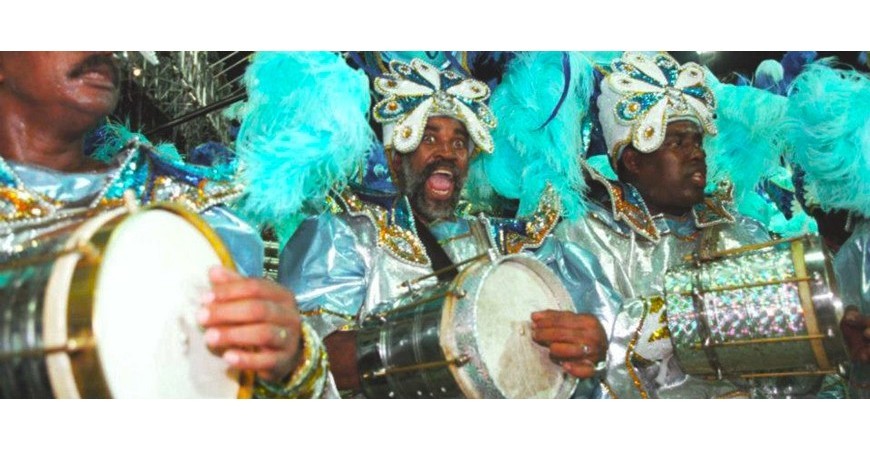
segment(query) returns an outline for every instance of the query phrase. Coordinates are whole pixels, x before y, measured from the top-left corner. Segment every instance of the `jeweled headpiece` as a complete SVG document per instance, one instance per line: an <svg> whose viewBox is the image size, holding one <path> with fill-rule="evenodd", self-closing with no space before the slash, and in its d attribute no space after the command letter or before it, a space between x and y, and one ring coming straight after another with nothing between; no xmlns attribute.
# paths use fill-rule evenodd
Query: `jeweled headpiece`
<svg viewBox="0 0 870 450"><path fill-rule="evenodd" d="M394 60L390 62L390 72L374 80L375 91L386 97L373 107L374 119L384 124L384 147L403 153L414 152L419 145L429 117L444 116L455 118L464 124L476 149L490 153L493 149L493 141L489 130L496 126L495 116L484 103L491 91L485 83L461 75L451 70L440 71L433 66L415 58L409 64Z"/></svg>
<svg viewBox="0 0 870 450"><path fill-rule="evenodd" d="M713 122L716 105L715 97L705 83L705 73L701 66L692 62L681 65L665 52L651 56L635 52L627 52L611 65L612 72L607 75L601 83L601 93L598 98L599 118L610 158L611 164L615 167L623 149L630 144L642 153L651 153L658 149L664 141L667 123L680 120L690 120L701 126L706 133L714 135L718 132Z"/></svg>

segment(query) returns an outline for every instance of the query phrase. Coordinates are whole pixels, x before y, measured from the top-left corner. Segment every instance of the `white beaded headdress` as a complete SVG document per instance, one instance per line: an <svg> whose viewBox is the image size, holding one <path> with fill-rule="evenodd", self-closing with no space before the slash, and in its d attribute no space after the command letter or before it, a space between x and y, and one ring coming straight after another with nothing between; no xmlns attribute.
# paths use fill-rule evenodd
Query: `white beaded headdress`
<svg viewBox="0 0 870 450"><path fill-rule="evenodd" d="M715 135L717 130L713 122L716 105L715 96L705 83L705 71L696 63L687 63L682 66L668 54L660 53L652 56L635 52L626 52L621 58L612 63L610 72L601 83L601 93L597 100L600 121L611 163L615 167L623 149L630 144L642 153L651 153L658 149L664 140L667 124L678 120L690 120L700 125L707 134Z"/></svg>
<svg viewBox="0 0 870 450"><path fill-rule="evenodd" d="M433 66L418 59L413 59L409 65L395 60L390 62L390 72L375 79L374 84L375 91L386 97L373 107L374 119L384 124L384 147L403 153L414 152L419 145L429 117L444 116L455 118L465 125L475 149L491 153L493 149L493 141L489 130L496 126L495 116L484 103L490 94L489 87L484 83L461 75L451 70L440 71Z"/></svg>

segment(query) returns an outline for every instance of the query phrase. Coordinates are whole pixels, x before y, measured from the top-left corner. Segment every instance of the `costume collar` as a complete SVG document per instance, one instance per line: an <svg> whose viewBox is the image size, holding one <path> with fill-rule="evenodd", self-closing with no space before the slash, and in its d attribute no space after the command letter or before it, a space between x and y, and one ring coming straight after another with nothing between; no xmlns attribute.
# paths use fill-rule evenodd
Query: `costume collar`
<svg viewBox="0 0 870 450"><path fill-rule="evenodd" d="M610 204L613 220L625 224L633 231L654 243L658 243L662 235L671 232L680 232L681 226L668 226L668 221L661 215L652 216L638 190L631 184L609 179L583 161L583 166L592 180L600 184L606 190L606 197L597 199L601 202ZM702 229L725 223L734 223L734 216L728 211L727 204L733 203L731 186L722 182L712 194L705 195L704 201L694 206L691 212L693 228Z"/></svg>
<svg viewBox="0 0 870 450"><path fill-rule="evenodd" d="M141 204L160 202L176 202L198 213L220 203L225 203L239 196L243 187L227 173L219 173L209 167L188 165L179 160L174 160L163 157L150 145L134 139L127 143L117 157L117 169L108 176L104 186L92 202L87 205L87 209L105 209L123 205L125 192L130 191ZM0 158L0 224L8 225L37 226L44 221L55 220L70 212L64 210L66 204L28 188L5 161ZM216 174L216 180L208 177Z"/></svg>

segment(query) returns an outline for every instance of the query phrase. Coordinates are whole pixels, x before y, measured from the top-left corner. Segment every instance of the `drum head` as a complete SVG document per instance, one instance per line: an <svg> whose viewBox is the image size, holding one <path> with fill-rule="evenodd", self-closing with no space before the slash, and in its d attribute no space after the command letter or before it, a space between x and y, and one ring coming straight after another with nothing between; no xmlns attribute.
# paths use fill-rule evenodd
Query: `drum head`
<svg viewBox="0 0 870 450"><path fill-rule="evenodd" d="M531 322L530 315L534 312L548 309L573 311L573 306L567 293L557 278L544 266L532 258L515 256L502 259L485 271L479 288L475 311L475 334L478 356L485 372L501 396L508 398L555 398L569 396L576 381L549 359L548 349L531 341ZM491 397L490 392L475 396ZM459 299L457 304L471 300Z"/></svg>
<svg viewBox="0 0 870 450"><path fill-rule="evenodd" d="M102 368L112 396L116 398L235 398L239 391L238 373L230 369L226 363L207 349L203 332L195 318L201 296L209 287L207 268L222 264L215 248L195 226L177 214L166 210L154 209L134 214L120 224L113 233L105 252L95 290L93 327Z"/></svg>

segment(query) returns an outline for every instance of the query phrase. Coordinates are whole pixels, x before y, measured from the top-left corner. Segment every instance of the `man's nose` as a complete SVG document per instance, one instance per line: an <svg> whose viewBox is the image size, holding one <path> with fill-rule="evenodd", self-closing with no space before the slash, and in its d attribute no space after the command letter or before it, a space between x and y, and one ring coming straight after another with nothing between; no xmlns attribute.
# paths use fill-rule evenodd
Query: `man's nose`
<svg viewBox="0 0 870 450"><path fill-rule="evenodd" d="M456 149L451 146L449 142L444 142L439 144L436 148L436 156L439 156L445 159L449 159L454 160L458 158L458 154Z"/></svg>

